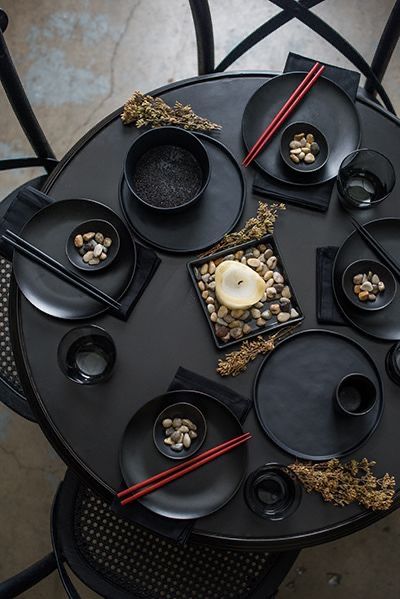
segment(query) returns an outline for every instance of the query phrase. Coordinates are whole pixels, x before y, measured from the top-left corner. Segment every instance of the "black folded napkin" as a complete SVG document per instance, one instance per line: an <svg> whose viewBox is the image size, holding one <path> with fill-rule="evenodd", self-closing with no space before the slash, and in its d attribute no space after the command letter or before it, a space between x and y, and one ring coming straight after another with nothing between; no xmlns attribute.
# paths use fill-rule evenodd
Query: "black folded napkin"
<svg viewBox="0 0 400 599"><path fill-rule="evenodd" d="M334 182L331 181L324 183L311 186L298 186L281 183L266 175L257 173L253 183L253 192L276 201L280 201L289 203L322 212L324 212L328 209ZM325 63L320 63L325 65L326 69L323 75L338 85L355 101L360 78L360 74L354 71L333 66ZM316 61L290 52L283 72L302 71L309 71Z"/></svg>
<svg viewBox="0 0 400 599"><path fill-rule="evenodd" d="M172 519L156 514L137 502L122 507L115 499L111 507L119 516L146 528L158 535L164 536L181 544L186 543L197 519L184 520ZM220 400L234 413L243 424L251 407L251 401L247 399L228 388L182 367L179 367L167 391L180 390L194 390L206 393ZM126 488L122 484L120 488Z"/></svg>
<svg viewBox="0 0 400 599"><path fill-rule="evenodd" d="M332 287L332 272L335 257L339 248L331 245L326 247L321 247L316 249L316 290L317 312L317 319L319 323L338 325L347 325L337 306Z"/></svg>
<svg viewBox="0 0 400 599"><path fill-rule="evenodd" d="M9 229L19 235L24 226L38 211L54 202L51 197L39 191L32 187L28 186L18 193L15 199L11 204L0 222L0 253L5 259L12 261L13 249L1 239L1 236ZM135 273L131 284L120 301L121 305L120 314L122 318L127 319L142 294L153 276L161 261L159 257L150 249L136 243L137 259Z"/></svg>

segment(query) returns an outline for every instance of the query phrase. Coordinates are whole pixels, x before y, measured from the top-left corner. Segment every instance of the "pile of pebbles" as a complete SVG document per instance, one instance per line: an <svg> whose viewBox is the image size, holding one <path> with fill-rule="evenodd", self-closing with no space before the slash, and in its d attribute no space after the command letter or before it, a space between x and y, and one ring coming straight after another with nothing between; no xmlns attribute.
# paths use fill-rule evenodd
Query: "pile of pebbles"
<svg viewBox="0 0 400 599"><path fill-rule="evenodd" d="M107 259L107 254L112 242L111 238L105 236L100 232L87 232L85 233L76 235L74 239L74 245L77 249L82 257L83 262L87 263L94 266Z"/></svg>
<svg viewBox="0 0 400 599"><path fill-rule="evenodd" d="M353 288L354 293L357 295L359 300L363 302L370 301L376 301L378 295L384 291L385 287L384 282L380 280L379 276L371 271L367 273L361 273L354 275L353 280L354 287Z"/></svg>
<svg viewBox="0 0 400 599"><path fill-rule="evenodd" d="M291 302L292 295L291 291L278 267L279 259L275 256L272 248L264 244L260 244L222 257L214 261L207 261L199 267L193 269L202 298L207 306L208 316L213 325L217 337L225 343L229 341L240 339L252 334L256 331L261 331L265 327L271 328L273 324L282 324L299 317L299 313ZM247 310L241 309L229 309L218 302L215 292L215 272L217 265L226 260L233 260L243 263L250 267L263 277L266 282L265 292L260 301Z"/></svg>
<svg viewBox="0 0 400 599"><path fill-rule="evenodd" d="M193 439L197 438L197 427L190 419L177 417L173 419L167 418L162 421L165 436L164 443L169 446L176 452L180 452L184 449L190 449Z"/></svg>
<svg viewBox="0 0 400 599"><path fill-rule="evenodd" d="M307 134L300 132L302 133L295 134L289 145L290 153L290 159L297 164L303 161L307 164L311 164L315 161L315 157L319 154L320 150L319 145L315 142L313 134Z"/></svg>

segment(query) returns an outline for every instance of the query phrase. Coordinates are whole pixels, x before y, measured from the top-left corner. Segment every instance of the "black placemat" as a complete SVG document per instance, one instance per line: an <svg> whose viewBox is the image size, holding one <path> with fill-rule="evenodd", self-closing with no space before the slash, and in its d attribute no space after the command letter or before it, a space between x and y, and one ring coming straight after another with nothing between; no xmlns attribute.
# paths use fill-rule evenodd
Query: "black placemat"
<svg viewBox="0 0 400 599"><path fill-rule="evenodd" d="M316 303L317 319L319 323L338 325L346 325L346 321L341 314L337 305L334 295L332 283L332 274L334 261L339 248L334 246L318 247L316 253Z"/></svg>
<svg viewBox="0 0 400 599"><path fill-rule="evenodd" d="M123 507L119 504L118 500L114 500L112 507L116 513L122 517L148 529L157 534L171 539L181 544L186 543L192 530L196 520L180 520L164 517L149 510L138 502L133 503ZM221 384L215 382L182 367L179 367L167 391L189 389L203 392L215 397L225 404L243 424L251 407L251 401ZM122 484L121 489L126 487Z"/></svg>
<svg viewBox="0 0 400 599"><path fill-rule="evenodd" d="M278 201L287 202L299 206L319 211L324 212L328 209L334 183L330 181L326 183L314 185L306 188L289 184L285 185L264 174L257 173L254 180L253 187L254 193ZM354 71L333 66L325 63L320 63L325 65L324 77L331 80L339 86L355 101L357 93L360 78L360 74ZM289 53L284 69L284 73L296 71L308 71L316 61L293 53Z"/></svg>

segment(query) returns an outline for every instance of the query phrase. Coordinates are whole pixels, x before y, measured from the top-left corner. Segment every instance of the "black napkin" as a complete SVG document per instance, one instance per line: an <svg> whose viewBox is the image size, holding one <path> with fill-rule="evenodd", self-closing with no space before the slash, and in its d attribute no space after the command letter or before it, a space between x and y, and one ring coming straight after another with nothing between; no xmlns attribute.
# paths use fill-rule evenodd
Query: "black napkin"
<svg viewBox="0 0 400 599"><path fill-rule="evenodd" d="M8 260L12 261L13 249L1 239L1 235L9 229L19 235L23 227L34 215L34 214L55 201L51 197L39 191L32 187L28 186L17 194L16 198L11 204L0 222L0 254ZM135 272L132 283L120 301L121 305L120 314L122 318L127 319L142 294L147 286L160 263L160 258L150 249L136 243L137 259Z"/></svg>
<svg viewBox="0 0 400 599"><path fill-rule="evenodd" d="M317 248L316 261L316 290L317 312L317 319L319 323L338 325L345 325L346 323L339 310L336 303L332 287L332 273L334 260L339 248L331 246Z"/></svg>
<svg viewBox="0 0 400 599"><path fill-rule="evenodd" d="M112 508L118 515L150 530L158 535L164 536L180 544L186 543L197 519L184 520L172 519L156 514L137 502L121 507L117 499L113 501ZM180 366L167 390L169 391L186 389L204 392L218 399L226 405L243 424L251 407L251 401L247 399L228 388ZM126 488L122 484L120 488Z"/></svg>
<svg viewBox="0 0 400 599"><path fill-rule="evenodd" d="M307 208L323 212L327 211L329 204L334 183L332 181L321 184L310 186L306 186L285 185L284 183L278 182L264 174L257 173L253 183L253 191L257 194L278 201L286 202ZM327 67L323 74L339 86L355 101L360 78L360 74L354 71L333 66L322 63ZM290 52L283 72L302 71L309 71L316 61Z"/></svg>

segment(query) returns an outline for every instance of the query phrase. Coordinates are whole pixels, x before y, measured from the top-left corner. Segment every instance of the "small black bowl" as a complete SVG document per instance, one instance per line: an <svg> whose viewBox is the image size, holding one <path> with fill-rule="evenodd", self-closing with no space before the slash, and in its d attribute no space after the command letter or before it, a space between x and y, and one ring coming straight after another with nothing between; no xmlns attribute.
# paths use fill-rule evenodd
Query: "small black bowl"
<svg viewBox="0 0 400 599"><path fill-rule="evenodd" d="M310 123L302 122L295 122L287 126L281 135L280 151L282 159L291 170L303 174L314 173L322 168L327 162L329 154L329 149L327 140L324 134L316 127ZM290 159L290 150L289 145L295 135L302 132L306 134L312 134L316 143L318 143L320 150L313 163L309 164L302 161L297 164Z"/></svg>
<svg viewBox="0 0 400 599"><path fill-rule="evenodd" d="M363 416L370 412L375 406L377 398L377 390L375 385L372 380L365 375L358 373L351 373L343 378L336 387L334 397L338 411L347 416Z"/></svg>
<svg viewBox="0 0 400 599"><path fill-rule="evenodd" d="M103 269L110 265L114 260L118 253L120 245L120 240L118 232L112 224L105 220L94 219L84 222L73 229L66 242L66 254L71 263L76 267L82 270L90 272L95 272ZM105 237L109 237L112 241L112 245L108 249L107 258L96 265L90 265L84 262L82 257L79 253L79 249L75 247L74 242L76 235L86 233L89 232L101 232Z"/></svg>
<svg viewBox="0 0 400 599"><path fill-rule="evenodd" d="M74 328L64 335L58 347L58 363L61 370L67 377L75 382L82 384L89 385L97 384L105 381L111 376L114 366L116 358L116 350L112 337L103 329L95 325L89 325L89 326Z"/></svg>
<svg viewBox="0 0 400 599"><path fill-rule="evenodd" d="M205 419L202 413L198 408L191 404L186 402L179 402L168 407L163 410L156 419L153 429L153 436L154 442L158 450L164 455L172 459L184 459L189 457L198 451L204 442L207 431L207 427ZM177 418L187 418L193 422L197 427L196 432L198 436L193 440L189 449L184 448L179 452L172 450L170 446L164 443L165 436L164 432L165 430L162 425L162 421L168 418L172 419Z"/></svg>
<svg viewBox="0 0 400 599"><path fill-rule="evenodd" d="M382 309L386 307L391 303L395 296L397 287L396 281L391 271L382 263L372 260L361 259L352 263L344 270L342 277L342 288L348 300L355 306L360 309L367 311L374 311ZM353 277L358 274L363 273L367 273L370 271L376 273L385 285L385 290L378 294L375 301L370 301L362 302L354 292L354 288Z"/></svg>
<svg viewBox="0 0 400 599"><path fill-rule="evenodd" d="M186 130L177 127L167 126L148 131L137 138L129 150L126 157L124 165L124 176L130 191L135 199L146 207L160 214L173 213L179 212L193 206L202 196L209 182L211 169L207 151L203 143L192 133ZM168 145L180 147L188 151L197 162L202 172L202 180L199 188L196 193L185 202L176 206L165 207L153 205L140 196L136 191L134 178L137 165L139 161L144 155L148 151L163 145Z"/></svg>

